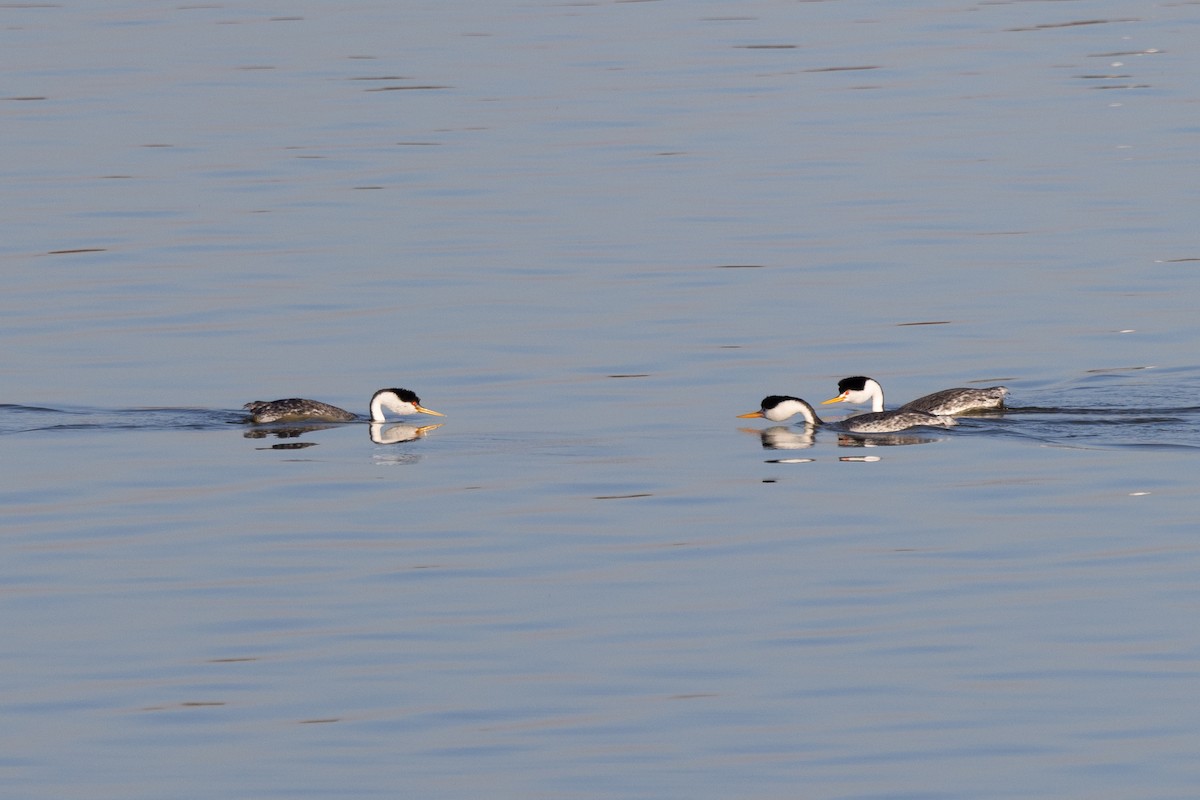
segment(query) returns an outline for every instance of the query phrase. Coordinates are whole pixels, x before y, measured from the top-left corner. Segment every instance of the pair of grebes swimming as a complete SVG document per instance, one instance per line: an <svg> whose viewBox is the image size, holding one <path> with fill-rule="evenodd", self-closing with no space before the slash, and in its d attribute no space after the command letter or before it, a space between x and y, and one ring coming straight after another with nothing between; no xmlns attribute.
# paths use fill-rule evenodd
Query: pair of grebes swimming
<svg viewBox="0 0 1200 800"><path fill-rule="evenodd" d="M839 395L821 403L872 404L871 412L851 417L837 424L840 429L854 433L890 433L921 426L946 427L957 425L955 415L976 411L1001 408L1009 390L1002 386L977 389L967 388L946 389L918 398L893 411L884 410L884 396L881 384L863 375L842 379L838 385ZM311 421L348 422L359 418L354 413L326 403L300 398L291 398L272 401L252 401L243 407L250 412L249 421L256 424ZM385 421L385 410L401 415L420 413L436 416L445 415L422 406L417 395L408 389L389 388L376 391L369 404L370 421L377 424ZM810 404L797 397L772 395L762 401L760 410L738 416L742 418L764 418L773 422L782 422L800 413L807 426L825 425Z"/></svg>
<svg viewBox="0 0 1200 800"><path fill-rule="evenodd" d="M957 424L956 415L1001 408L1009 390L1002 386L983 388L950 388L920 397L892 411L885 410L882 385L870 377L855 376L841 380L838 385L839 395L821 402L825 404L844 402L852 404L871 403L871 412L849 417L835 425L842 430L853 433L891 433L918 427L949 427ZM763 399L760 410L738 416L742 418L764 418L773 422L782 422L800 413L806 426L816 427L824 424L810 404L797 397L772 395Z"/></svg>

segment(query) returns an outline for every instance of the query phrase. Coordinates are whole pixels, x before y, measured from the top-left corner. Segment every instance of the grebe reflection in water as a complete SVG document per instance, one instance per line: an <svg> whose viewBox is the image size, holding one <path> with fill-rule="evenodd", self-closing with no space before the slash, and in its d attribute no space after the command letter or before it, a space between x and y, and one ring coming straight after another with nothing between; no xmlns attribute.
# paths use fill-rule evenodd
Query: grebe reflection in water
<svg viewBox="0 0 1200 800"><path fill-rule="evenodd" d="M423 426L417 426L402 422L381 423L373 422L369 426L369 433L372 443L384 445L397 444L423 438L430 432L443 426L442 422Z"/></svg>

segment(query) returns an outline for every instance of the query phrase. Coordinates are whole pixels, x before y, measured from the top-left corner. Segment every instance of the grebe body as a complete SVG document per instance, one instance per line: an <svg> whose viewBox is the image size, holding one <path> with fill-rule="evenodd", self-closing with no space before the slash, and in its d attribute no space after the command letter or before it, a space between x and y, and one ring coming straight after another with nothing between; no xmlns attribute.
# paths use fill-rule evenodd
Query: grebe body
<svg viewBox="0 0 1200 800"><path fill-rule="evenodd" d="M843 430L853 433L889 433L907 430L916 427L951 427L958 424L953 416L940 416L918 411L895 410L896 411L870 412L856 415L843 420L838 424Z"/></svg>

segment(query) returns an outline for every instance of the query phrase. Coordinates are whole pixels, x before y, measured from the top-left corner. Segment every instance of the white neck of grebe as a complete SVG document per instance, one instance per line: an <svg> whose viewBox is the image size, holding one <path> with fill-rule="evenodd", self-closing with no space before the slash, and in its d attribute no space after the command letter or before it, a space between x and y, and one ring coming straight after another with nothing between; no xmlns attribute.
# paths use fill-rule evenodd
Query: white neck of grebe
<svg viewBox="0 0 1200 800"><path fill-rule="evenodd" d="M871 403L871 412L881 412L885 410L883 387L873 379L868 379L861 391L851 391L847 396L846 401L855 404Z"/></svg>
<svg viewBox="0 0 1200 800"><path fill-rule="evenodd" d="M402 400L393 392L387 391L378 393L373 397L370 406L371 421L377 423L386 421L384 410L389 410L397 414L411 414L417 410L411 403Z"/></svg>

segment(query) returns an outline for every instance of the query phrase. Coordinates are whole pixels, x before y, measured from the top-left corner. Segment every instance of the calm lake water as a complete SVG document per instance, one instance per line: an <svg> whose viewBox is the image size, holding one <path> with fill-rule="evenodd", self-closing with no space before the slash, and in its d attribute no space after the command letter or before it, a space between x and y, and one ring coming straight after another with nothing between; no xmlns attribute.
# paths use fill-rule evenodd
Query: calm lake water
<svg viewBox="0 0 1200 800"><path fill-rule="evenodd" d="M978 799L1195 797L1200 786L1200 498L1200 390L1195 167L1198 5L1040 2L923 4L880 2L301 3L287 4L11 4L0 6L5 224L0 403L3 674L0 779L17 798L357 797ZM892 406L945 386L1006 384L1011 411L887 441L737 419L771 393L824 401L852 374L879 378ZM304 395L363 412L372 391L406 386L447 417L426 433L356 424L262 429L240 423L243 402Z"/></svg>

